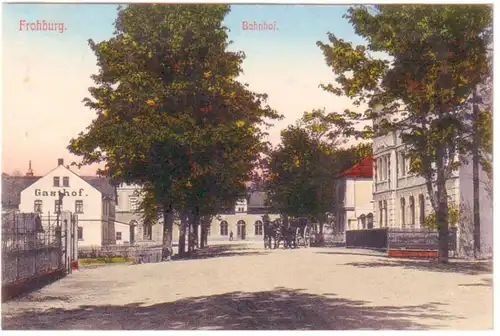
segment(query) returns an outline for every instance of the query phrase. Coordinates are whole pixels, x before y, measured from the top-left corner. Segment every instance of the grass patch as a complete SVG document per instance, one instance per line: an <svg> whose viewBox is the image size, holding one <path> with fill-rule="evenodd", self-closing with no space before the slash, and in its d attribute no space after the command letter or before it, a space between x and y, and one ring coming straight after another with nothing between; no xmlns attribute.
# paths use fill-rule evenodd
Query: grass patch
<svg viewBox="0 0 500 336"><path fill-rule="evenodd" d="M79 261L80 265L99 264L118 263L122 263L135 262L135 258L115 257L101 257L99 258L85 258L79 259Z"/></svg>

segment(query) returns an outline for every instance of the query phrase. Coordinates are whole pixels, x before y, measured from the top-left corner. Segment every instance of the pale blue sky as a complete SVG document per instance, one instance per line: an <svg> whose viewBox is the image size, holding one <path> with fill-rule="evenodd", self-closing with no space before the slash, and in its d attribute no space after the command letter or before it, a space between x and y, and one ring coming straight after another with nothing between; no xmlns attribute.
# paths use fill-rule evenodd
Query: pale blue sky
<svg viewBox="0 0 500 336"><path fill-rule="evenodd" d="M3 171L9 173L15 170L26 171L28 161L32 160L36 174L43 174L53 168L59 156L68 161L76 160L65 150L69 140L86 127L94 117L94 113L83 106L81 100L88 95L88 87L92 85L89 76L97 71L95 59L87 44L89 38L99 41L112 37L117 5L85 4L3 4L4 77L3 136ZM347 6L279 5L232 5L231 13L225 18L225 24L230 28L229 37L235 42L231 48L245 51L247 58L243 64L244 74L240 79L250 84L252 90L269 94L269 104L287 117L270 131L270 141L276 144L279 140L279 131L299 118L305 110L324 107L340 111L352 107L349 101L323 92L318 87L319 83L331 82L333 78L316 43L319 39L326 42L328 30L353 43L363 43L355 34L350 24L341 16L346 12ZM20 20L33 21L63 22L66 28L65 33L19 31ZM277 22L278 31L242 31L243 20L261 22ZM94 173L94 168L79 173Z"/></svg>

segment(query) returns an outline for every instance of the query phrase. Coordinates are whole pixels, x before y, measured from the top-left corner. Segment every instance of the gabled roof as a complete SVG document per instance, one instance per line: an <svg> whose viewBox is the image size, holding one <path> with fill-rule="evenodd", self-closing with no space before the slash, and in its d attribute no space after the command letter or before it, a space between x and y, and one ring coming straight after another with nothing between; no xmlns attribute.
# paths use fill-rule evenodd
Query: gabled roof
<svg viewBox="0 0 500 336"><path fill-rule="evenodd" d="M249 198L248 203L248 207L251 208L257 208L266 207L265 202L267 196L265 192L257 191L253 191L255 192L251 192Z"/></svg>
<svg viewBox="0 0 500 336"><path fill-rule="evenodd" d="M339 175L339 177L359 177L372 178L373 176L373 161L374 161L373 157L369 156L364 158L357 163L356 164Z"/></svg>
<svg viewBox="0 0 500 336"><path fill-rule="evenodd" d="M113 200L116 200L116 191L115 186L112 185L109 179L103 177L95 176L81 176L82 180L83 179L92 186L98 190L105 196Z"/></svg>
<svg viewBox="0 0 500 336"><path fill-rule="evenodd" d="M44 176L14 176L2 175L2 208L4 209L17 208L20 203L20 193ZM79 176L93 187L100 191L102 195L112 200L116 200L116 194L114 186L110 183L109 179L95 176Z"/></svg>
<svg viewBox="0 0 500 336"><path fill-rule="evenodd" d="M2 174L2 209L8 209L17 207L20 203L20 197L21 191L25 189L37 181L42 176L10 176L6 174Z"/></svg>

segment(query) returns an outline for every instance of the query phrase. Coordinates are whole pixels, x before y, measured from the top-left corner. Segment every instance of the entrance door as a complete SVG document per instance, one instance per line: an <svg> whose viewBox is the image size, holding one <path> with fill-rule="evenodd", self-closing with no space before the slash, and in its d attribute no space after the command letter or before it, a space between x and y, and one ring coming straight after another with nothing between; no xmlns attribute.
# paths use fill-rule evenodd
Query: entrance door
<svg viewBox="0 0 500 336"><path fill-rule="evenodd" d="M242 240L245 240L246 236L246 224L243 220L239 220L237 224L237 237Z"/></svg>
<svg viewBox="0 0 500 336"><path fill-rule="evenodd" d="M129 243L130 245L134 245L135 241L135 232L137 223L135 221L131 221L129 225L129 235L130 233Z"/></svg>

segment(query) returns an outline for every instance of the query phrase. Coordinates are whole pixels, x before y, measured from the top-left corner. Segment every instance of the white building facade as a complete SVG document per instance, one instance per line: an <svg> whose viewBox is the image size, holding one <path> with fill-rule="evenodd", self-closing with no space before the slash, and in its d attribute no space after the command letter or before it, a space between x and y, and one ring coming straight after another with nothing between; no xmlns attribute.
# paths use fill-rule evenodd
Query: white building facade
<svg viewBox="0 0 500 336"><path fill-rule="evenodd" d="M234 209L214 216L208 231L208 241L214 241L229 240L232 231L234 240L258 240L263 239L263 226L262 217L268 212L268 208L264 205L265 201L265 192L251 192L247 197L239 200L235 203ZM116 232L119 236L116 240L116 244L126 244L130 243L143 244L156 244L162 242L163 232L163 219L160 217L157 223L149 224L144 222L142 212L139 208L141 200L140 192L141 188L139 185L134 185L120 184L117 189L116 226ZM179 221L175 220L173 230L173 241L178 243L179 235ZM278 214L268 214L271 220L279 218Z"/></svg>
<svg viewBox="0 0 500 336"><path fill-rule="evenodd" d="M271 221L281 217L277 214L269 212L269 208L265 204L266 192L255 191L249 193L246 198L243 198L236 202L234 210L219 214L212 219L208 239L213 241L228 240L232 231L234 240L263 240L263 216L267 214Z"/></svg>
<svg viewBox="0 0 500 336"><path fill-rule="evenodd" d="M117 188L116 224L116 244L141 244L162 243L163 231L162 218L156 223L149 224L144 222L143 218L143 214L140 208L141 197L140 194L141 187L139 185L122 183ZM178 238L178 228L174 227L173 237L174 241Z"/></svg>
<svg viewBox="0 0 500 336"><path fill-rule="evenodd" d="M39 213L45 221L57 222L58 214L62 211L69 211L78 216L78 246L98 246L115 244L115 230L114 226L115 214L115 201L113 188L106 179L98 177L80 177L65 166L63 160L59 158L57 167L44 176L36 178L30 177L31 184L20 192L20 199L18 210L24 213Z"/></svg>
<svg viewBox="0 0 500 336"><path fill-rule="evenodd" d="M410 168L409 158L405 156L405 145L397 133L391 133L384 136L375 138L373 142L373 154L375 162L373 169L373 193L375 221L375 227L383 227L416 228L423 227L425 217L434 212L431 205L424 178L409 172ZM473 200L472 177L472 164L463 164L446 183L447 190L450 204L460 210L460 219L458 227L459 243L459 249L463 249L470 245L472 240L472 208ZM480 175L481 232L481 239L483 246L483 252L487 255L492 253L492 196L487 187L490 182L486 174L481 170Z"/></svg>
<svg viewBox="0 0 500 336"><path fill-rule="evenodd" d="M334 234L343 234L346 230L367 229L373 228L374 221L372 191L373 177L372 179L373 163L373 157L368 157L363 159L338 177L335 182L335 188L336 208L334 211L335 219Z"/></svg>

